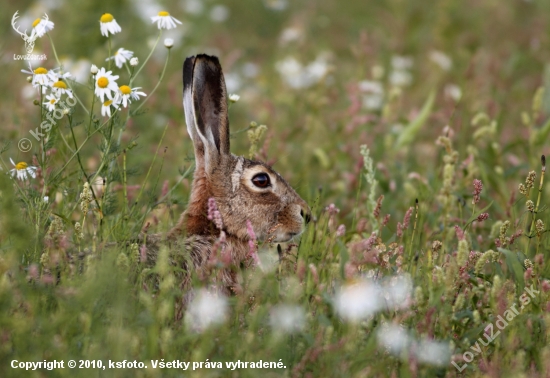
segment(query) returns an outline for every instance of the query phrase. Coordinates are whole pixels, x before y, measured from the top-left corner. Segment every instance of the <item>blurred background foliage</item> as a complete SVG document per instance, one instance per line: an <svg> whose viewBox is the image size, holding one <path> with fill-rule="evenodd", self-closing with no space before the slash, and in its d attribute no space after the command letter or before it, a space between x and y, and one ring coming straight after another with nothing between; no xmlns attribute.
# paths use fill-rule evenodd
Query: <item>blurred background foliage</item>
<svg viewBox="0 0 550 378"><path fill-rule="evenodd" d="M329 301L335 282L345 278L344 267L351 244L375 231L360 221L372 217L359 145L368 144L379 184L375 195L384 194L382 213L391 215L391 222L379 234L385 243L411 241L410 232L402 239L395 237L397 222L418 197L421 211L417 240L421 263L435 238L443 241L446 254L456 253L453 222L464 225L472 195L472 178L483 179L482 208L491 203L489 223L476 223L471 230L471 248L482 252L494 247L500 220L525 220L525 208L516 189L530 169L540 171L540 155L550 153L548 142L550 105L550 2L540 0L341 1L327 0L285 0L73 1L59 0L27 1L3 0L0 18L0 145L5 160L32 162L39 145L26 154L17 150L17 142L40 124L35 90L26 81L27 62L12 59L15 54L24 54L24 43L10 25L11 16L19 9L21 30L30 29L33 20L47 13L56 26L49 34L65 67L80 83L88 83L91 64L105 67L109 49L99 30L99 19L104 12L112 13L123 30L112 38L113 47L131 50L143 63L158 33L149 18L164 9L184 24L164 33L150 61L134 84L149 94L157 82L166 57L165 37L175 39L164 80L138 116L132 117L122 137L123 146L135 139L138 145L127 153L128 185L142 185L166 125L164 163L157 179L171 189L193 162L193 149L183 121L181 67L186 56L204 52L220 56L229 92L239 94L241 99L230 107L232 153L248 155L250 142L242 131L253 121L268 127L257 156L271 164L308 200L320 222L310 227L300 252L305 262L286 276L286 287L273 272L250 282L259 304L256 308L243 296L229 299L236 314L226 326L200 334L181 332L181 325L172 323L171 310L178 293L173 286L164 292L148 281L150 272L114 254L105 254L102 259L66 276L60 285L37 281L19 253L43 243L30 226L33 220L13 195L11 182L0 176L0 309L5 310L0 319L0 373L7 358L38 360L42 358L183 358L200 361L213 356L219 361L249 358L282 359L292 367L286 375L337 376L349 370L351 376L384 376L391 373L406 376L455 376L454 368L427 367L420 372L400 359L380 358L372 330L384 316L366 325L341 323ZM432 288L430 271L419 268L416 284L429 298L413 312L393 315L420 334L427 313L438 318L435 338L455 341L460 352L483 330L456 321L452 292L445 303L438 301L452 287L458 268L446 268L446 288ZM530 338L542 316L527 314L495 346L491 372L542 372L549 355L545 330ZM307 309L308 328L303 334L270 338L263 334L269 312L280 296ZM156 213L151 231L167 231L183 211L190 191L190 178L184 178L169 195L169 211ZM435 142L439 135L449 136L458 155L452 189L453 206L445 207L437 197L445 180L442 168L445 150ZM76 201L83 179L72 174L58 193L49 193L54 213L61 195ZM99 165L100 135L82 149L86 171L92 174ZM48 60L31 64L51 69L57 67L47 36L36 41L35 54L46 53ZM145 183L152 204L161 196L161 184ZM471 317L478 297L467 297L463 318ZM329 221L322 210L333 202L341 211ZM336 223L345 225L348 231L343 241L334 236ZM489 322L498 300L493 296L482 321ZM77 87L76 91L86 104L92 102L90 92ZM503 284L501 297L513 297L511 285ZM77 122L87 118L78 106L73 117ZM549 277L548 258L537 273ZM114 203L111 215L120 211L122 200ZM102 235L107 241L117 239L115 227L112 234ZM549 224L548 212L541 211L539 217ZM544 237L542 251L547 256L548 238ZM541 85L547 88L538 99L535 94ZM125 71L114 68L124 84ZM60 157L52 161L56 168L64 163ZM543 201L550 194L544 186ZM62 122L60 132L69 131ZM84 132L76 128L80 141Z"/></svg>
<svg viewBox="0 0 550 378"><path fill-rule="evenodd" d="M544 1L445 1L429 2L396 0L360 2L266 0L221 2L192 0L170 2L150 1L82 1L74 3L52 0L37 2L4 1L1 22L2 75L0 81L5 93L0 114L3 141L16 141L37 125L38 117L21 70L26 67L23 61L13 61L13 53L23 53L23 43L11 28L10 18L17 9L24 14L19 23L24 30L37 17L46 12L57 25L51 35L67 68L86 83L89 64L101 66L107 54L106 39L99 34L98 20L103 12L113 13L124 31L113 38L113 49L121 47L134 51L141 61L156 37L156 28L148 19L160 9L166 9L185 24L162 35L176 39L164 81L148 104L145 115L134 118L124 137L128 140L138 136L139 152L129 158L129 164L138 167L146 165L164 126L168 123L167 154L163 177L174 183L187 155L191 156L191 144L184 127L181 100L181 65L186 56L202 52L218 54L224 66L229 92L241 94L241 101L231 109L232 131L245 128L251 120L269 126L263 156L300 188L301 194L312 196L315 188L323 187L327 201L336 201L349 213L353 204L348 202L357 188L345 176L354 174L353 168L359 158L359 144L369 144L374 161L403 172L415 171L429 175L436 171L437 151L432 143L447 123L460 135L458 149L466 149L470 119L480 110L498 120L498 141L505 143L504 152L513 153L520 161L533 163L544 150L528 151L521 142L529 137L521 122L520 112L529 110L535 89L544 83L548 60L549 4ZM372 78L373 67L382 67L386 73L381 80L386 98L390 97L389 76L394 56L409 56L413 62L410 81L385 117L376 111L354 110L350 102L354 86ZM392 148L395 138L419 110L432 90L437 93L434 110L415 137L415 148ZM318 59L322 61L321 80L294 89L282 76L298 81L277 66L289 57L305 66ZM154 85L162 68L165 52L160 43L151 62L135 84L147 93ZM44 38L37 41L35 52L47 53L46 64L52 68L56 65L48 41ZM445 54L452 63L451 68L444 70L429 57L433 50ZM233 140L234 152L241 154L246 152L246 134L238 134ZM458 104L444 94L448 84L456 85L463 94ZM547 90L541 117L550 109L549 94ZM385 195L396 200L403 194L395 191ZM384 177L382 184L389 188L389 179ZM355 113L364 114L361 119L354 118Z"/></svg>

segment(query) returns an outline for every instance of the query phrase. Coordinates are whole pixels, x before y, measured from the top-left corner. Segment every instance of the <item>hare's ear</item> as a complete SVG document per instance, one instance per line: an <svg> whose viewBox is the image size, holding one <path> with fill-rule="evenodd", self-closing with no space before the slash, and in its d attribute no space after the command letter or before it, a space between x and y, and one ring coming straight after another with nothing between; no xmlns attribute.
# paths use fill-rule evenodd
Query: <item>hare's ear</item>
<svg viewBox="0 0 550 378"><path fill-rule="evenodd" d="M196 123L195 110L193 102L193 96L192 92L193 84L193 73L195 62L195 57L193 56L187 58L184 63L183 70L183 103L185 115L185 119L188 133L192 140L194 146L196 170L204 170L204 164L205 156L204 145L198 133Z"/></svg>
<svg viewBox="0 0 550 378"><path fill-rule="evenodd" d="M230 155L229 128L226 88L221 66L219 62L218 58L206 55L198 55L194 60L194 66L192 74L192 97L194 117L196 130L204 146L204 163L207 173L218 165L221 159Z"/></svg>

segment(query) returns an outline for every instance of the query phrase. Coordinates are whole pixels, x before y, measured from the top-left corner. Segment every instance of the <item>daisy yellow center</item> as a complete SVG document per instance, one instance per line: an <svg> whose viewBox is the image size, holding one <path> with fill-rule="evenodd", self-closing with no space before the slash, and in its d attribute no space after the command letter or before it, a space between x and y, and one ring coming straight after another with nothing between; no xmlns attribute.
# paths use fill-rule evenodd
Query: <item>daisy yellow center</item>
<svg viewBox="0 0 550 378"><path fill-rule="evenodd" d="M67 89L67 85L62 81L60 80L56 82L53 85L53 87L64 89Z"/></svg>
<svg viewBox="0 0 550 378"><path fill-rule="evenodd" d="M131 89L130 87L126 85L123 85L119 87L120 91L125 95L129 95L131 93Z"/></svg>
<svg viewBox="0 0 550 378"><path fill-rule="evenodd" d="M170 15L169 12L164 11L160 11L158 14L158 16L165 17Z"/></svg>
<svg viewBox="0 0 550 378"><path fill-rule="evenodd" d="M27 163L23 162L20 162L16 164L15 167L18 170L24 170L28 167Z"/></svg>
<svg viewBox="0 0 550 378"><path fill-rule="evenodd" d="M112 104L113 100L109 100L103 103L105 104L102 105L106 106L110 106Z"/></svg>
<svg viewBox="0 0 550 378"><path fill-rule="evenodd" d="M56 103L56 99L51 99L50 102L50 104L55 104Z"/></svg>
<svg viewBox="0 0 550 378"><path fill-rule="evenodd" d="M108 86L109 82L109 80L105 77L100 77L97 82L97 83L100 88L106 88Z"/></svg>
<svg viewBox="0 0 550 378"><path fill-rule="evenodd" d="M42 67L39 67L33 71L36 74L47 74L48 72L48 70Z"/></svg>
<svg viewBox="0 0 550 378"><path fill-rule="evenodd" d="M40 23L41 19L39 18L37 18L33 23L32 25L34 29L34 27L35 27Z"/></svg>
<svg viewBox="0 0 550 378"><path fill-rule="evenodd" d="M114 20L114 17L109 13L105 13L101 16L100 21L100 22L104 23L108 23Z"/></svg>

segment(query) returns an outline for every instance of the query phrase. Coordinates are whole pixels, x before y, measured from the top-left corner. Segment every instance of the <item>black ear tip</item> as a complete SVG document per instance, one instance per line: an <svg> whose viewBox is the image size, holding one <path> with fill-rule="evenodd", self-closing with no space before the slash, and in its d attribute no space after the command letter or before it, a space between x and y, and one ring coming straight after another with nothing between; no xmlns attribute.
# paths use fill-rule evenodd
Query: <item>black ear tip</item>
<svg viewBox="0 0 550 378"><path fill-rule="evenodd" d="M192 84L194 66L195 62L195 56L192 56L185 59L183 67L183 77L184 89Z"/></svg>
<svg viewBox="0 0 550 378"><path fill-rule="evenodd" d="M191 71L192 72L195 61L195 56L190 56L192 57L187 57L184 62L183 69L184 74L187 72Z"/></svg>
<svg viewBox="0 0 550 378"><path fill-rule="evenodd" d="M221 75L222 70L218 57L205 54L197 54L199 55L187 57L184 62L183 67L183 78L184 90L190 86L193 82L196 72L196 67L198 67L200 72L205 72L205 70L209 72L214 73L214 75Z"/></svg>
<svg viewBox="0 0 550 378"><path fill-rule="evenodd" d="M197 54L199 55L187 57L184 62L184 71L186 66L187 68L188 66L193 67L196 61L202 61L211 62L217 65L219 65L219 61L218 57L205 54Z"/></svg>
<svg viewBox="0 0 550 378"><path fill-rule="evenodd" d="M203 60L208 62L212 62L218 64L219 64L219 60L218 57L205 54L198 54L196 58L200 60Z"/></svg>
<svg viewBox="0 0 550 378"><path fill-rule="evenodd" d="M208 67L210 70L215 71L221 71L221 65L219 61L218 57L205 54L198 54L196 58L196 63L200 62L203 68L204 67Z"/></svg>

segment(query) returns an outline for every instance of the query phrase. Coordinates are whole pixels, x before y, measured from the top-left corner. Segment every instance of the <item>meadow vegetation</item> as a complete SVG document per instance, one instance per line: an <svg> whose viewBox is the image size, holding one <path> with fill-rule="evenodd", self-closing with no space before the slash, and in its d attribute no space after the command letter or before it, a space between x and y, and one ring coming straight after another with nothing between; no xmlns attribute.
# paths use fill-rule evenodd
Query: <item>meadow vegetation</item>
<svg viewBox="0 0 550 378"><path fill-rule="evenodd" d="M544 155L550 153L550 2L476 0L353 2L268 0L258 1L78 1L54 0L33 2L4 1L2 16L0 146L0 376L156 376L421 377L547 377L550 372L550 253L548 200L550 195ZM181 68L185 57L203 52L220 57L229 93L239 95L229 103L233 153L266 161L282 174L312 208L313 219L300 237L287 244L256 244L259 262L254 268L238 270L242 292L228 298L213 292L209 274L193 274L194 295L184 312L180 287L182 252L163 246L155 263L148 262L146 241L137 235L165 233L175 225L188 200L194 164L193 147L183 122ZM66 369L30 371L9 368L11 361L71 360L144 361L148 369ZM19 9L21 31L46 13L55 26L36 41L34 54L46 54L47 61L13 60L13 56L24 53L24 43L10 26L10 18ZM111 71L128 102L119 104L97 90L102 67ZM196 369L153 369L150 361L204 363ZM165 10L182 23L163 31L150 19ZM225 364L237 362L282 362L283 368L228 368ZM109 12L123 30L107 37L100 33L100 21L110 22ZM134 53L119 65L115 53L121 47ZM223 258L212 258L211 275L224 266ZM51 122L50 129L34 137L43 122ZM29 150L21 151L22 137L33 143ZM63 112L62 102L78 101ZM60 118L48 119L58 109Z"/></svg>

